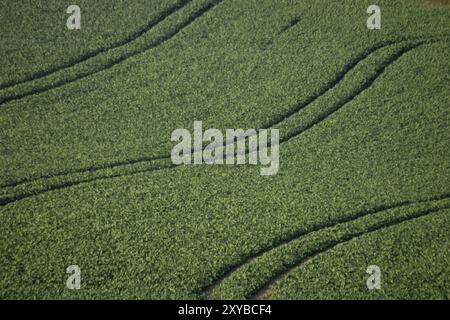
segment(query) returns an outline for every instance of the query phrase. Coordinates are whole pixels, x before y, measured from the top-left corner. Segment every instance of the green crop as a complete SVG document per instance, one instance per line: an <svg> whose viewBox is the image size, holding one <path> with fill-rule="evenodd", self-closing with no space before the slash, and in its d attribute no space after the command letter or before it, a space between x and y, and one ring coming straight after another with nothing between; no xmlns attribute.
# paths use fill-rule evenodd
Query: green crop
<svg viewBox="0 0 450 320"><path fill-rule="evenodd" d="M81 31L66 29L67 5L58 1L19 2L7 0L0 5L1 46L0 105L0 298L134 299L296 298L410 298L447 299L450 187L450 124L449 94L450 42L450 6L420 0L376 1L382 10L382 30L367 30L367 1L357 0L290 1L257 0L79 1L82 17ZM275 176L261 177L258 165L196 165L176 166L171 163L171 133L180 127L192 130L194 121L203 121L203 128L232 129L280 129L280 170ZM378 263L383 273L382 290L368 290L366 267ZM69 290L66 286L68 265L79 265L82 272L81 290Z"/></svg>

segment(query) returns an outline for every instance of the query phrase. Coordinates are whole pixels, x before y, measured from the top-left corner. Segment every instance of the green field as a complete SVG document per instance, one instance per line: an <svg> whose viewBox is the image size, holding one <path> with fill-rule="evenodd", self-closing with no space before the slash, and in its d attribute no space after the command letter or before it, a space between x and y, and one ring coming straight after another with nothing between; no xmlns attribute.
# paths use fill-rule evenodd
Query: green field
<svg viewBox="0 0 450 320"><path fill-rule="evenodd" d="M81 30L67 30L67 3L55 0L13 1L0 2L0 207L0 299L450 299L450 6L448 1L404 0L158 0L76 0L81 10ZM170 157L172 148L171 133L180 127L192 131L194 121L202 121L204 128L280 129L280 167L277 175L260 176L260 165L174 165ZM368 5L377 4L382 12L382 30L369 30L366 25ZM369 290L366 285L368 265L379 265L383 276L380 290ZM66 288L68 265L78 265L83 273L80 291Z"/></svg>

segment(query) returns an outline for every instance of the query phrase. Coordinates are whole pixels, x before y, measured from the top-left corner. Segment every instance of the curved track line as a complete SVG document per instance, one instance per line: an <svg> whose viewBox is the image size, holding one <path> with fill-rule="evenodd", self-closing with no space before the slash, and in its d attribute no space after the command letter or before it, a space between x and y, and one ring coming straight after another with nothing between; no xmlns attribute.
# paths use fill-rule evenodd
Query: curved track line
<svg viewBox="0 0 450 320"><path fill-rule="evenodd" d="M367 80L350 95L336 104L325 112L316 117L311 123L302 128L295 130L288 136L280 139L280 143L283 143L293 138L298 136L321 122L348 103L361 93L369 88L375 81L378 77L382 75L387 67L392 64L405 54L415 48L428 42L424 40L418 43L407 46L394 55L377 70L376 74ZM73 182L67 185L63 183L47 187L41 191L32 192L25 194L7 198L0 199L0 205L4 205L16 201L35 195L50 191L64 188L78 184L77 182ZM306 104L302 103L302 108L308 105L336 86L353 67L370 55L366 53L358 55L362 60L348 64L349 65L354 65L345 74L336 78L339 79L333 86L329 88L321 95L315 96L314 100L308 99ZM98 165L101 169L108 168L114 168L132 163L145 162L150 160L130 160L125 163L121 162L117 162L119 166ZM372 53L387 46L392 45L392 43L382 45L376 45L377 49L364 51ZM289 112L287 117L280 121L278 123L288 118L298 112L301 108L293 112ZM84 172L95 171L100 169L87 168L78 170ZM111 176L93 178L89 181L93 181L111 178ZM15 182L3 186L16 186L23 183L27 183L27 182ZM170 159L170 156L157 158L160 160L165 159ZM28 179L28 182L33 182L42 178L37 178L33 180ZM141 170L141 172L151 171L151 169L146 169L145 171ZM54 176L50 174L51 177L58 177L58 175ZM216 0L216 3L220 2L222 0ZM67 173L63 173L61 176L67 175ZM433 41L442 41L440 40L430 40ZM84 181L82 183L90 182L82 180ZM177 166L169 166L173 168ZM127 174L125 172L122 176Z"/></svg>
<svg viewBox="0 0 450 320"><path fill-rule="evenodd" d="M450 192L438 196L415 200L407 200L391 204L385 204L381 205L361 211L356 212L346 217L339 218L332 222L317 225L312 227L307 231L300 230L291 234L284 238L274 242L272 245L263 247L252 255L246 257L234 265L228 266L221 271L220 272L222 275L211 283L203 288L201 292L210 293L224 280L241 267L261 256L267 253L302 237L307 236L322 229L334 227L340 224L343 224L355 221L361 218L382 212L394 209L417 204L450 199Z"/></svg>
<svg viewBox="0 0 450 320"><path fill-rule="evenodd" d="M110 45L105 47L96 49L68 62L42 70L20 80L7 82L0 85L0 90L7 89L17 85L36 80L71 67L88 60L100 54L116 48L121 47L137 39L145 33L171 15L189 4L190 0L180 0L168 8L164 9L155 19L151 20L143 27L131 33L128 37L121 39Z"/></svg>
<svg viewBox="0 0 450 320"><path fill-rule="evenodd" d="M383 74L387 67L388 67L394 63L407 53L420 46L426 43L425 41L414 44L412 44L403 48L394 54L377 69L374 75L365 80L365 82L357 88L349 95L332 106L332 107L318 115L307 125L302 128L298 128L294 130L284 138L280 139L281 142L285 142L291 139L300 135L314 126L318 124L324 120L350 102L366 90L370 88L375 81Z"/></svg>
<svg viewBox="0 0 450 320"><path fill-rule="evenodd" d="M123 173L118 173L100 177L96 177L83 179L75 181L71 181L58 183L51 185L38 191L27 192L13 196L1 198L0 201L0 206L4 206L4 205L28 198L46 193L52 191L63 189L74 186L84 184L101 180L113 179L114 178L126 176L130 176L141 173L148 172L153 172L174 167L177 166L171 163L157 168L142 169L131 172Z"/></svg>
<svg viewBox="0 0 450 320"><path fill-rule="evenodd" d="M113 169L119 167L149 162L153 162L163 160L167 160L171 157L163 156L157 156L155 157L142 157L134 159L129 159L121 161L95 165L79 169L68 170L61 172L53 173L32 177L21 179L13 182L0 185L0 188L12 188L21 185L35 182L39 180L42 180L67 176L73 174L85 173L94 172L101 170L108 169Z"/></svg>
<svg viewBox="0 0 450 320"><path fill-rule="evenodd" d="M380 230L394 226L423 217L442 211L450 209L450 205L439 208L423 210L416 213L409 217L402 219L395 219L391 221L376 227L369 228L367 232L363 232L357 233L352 236L344 237L341 241L337 241L332 243L324 249L314 252L308 257L304 258L300 260L291 267L274 277L256 292L252 295L250 299L262 299L266 298L267 294L272 286L281 279L296 268L300 267L302 265L306 262L314 258L319 255L324 254L340 245L345 244L353 240L372 233Z"/></svg>
<svg viewBox="0 0 450 320"><path fill-rule="evenodd" d="M332 89L344 79L344 77L360 63L374 53L382 49L390 46L413 41L418 41L422 42L431 41L440 41L446 38L443 36L437 36L437 37L426 39L415 37L406 38L394 40L389 40L378 43L364 50L356 55L356 57L349 61L338 74L315 94L310 96L305 100L300 102L291 109L291 110L263 126L262 129L268 129L279 124L309 105Z"/></svg>
<svg viewBox="0 0 450 320"><path fill-rule="evenodd" d="M262 129L269 129L287 119L309 105L335 87L339 83L342 81L346 74L352 70L357 65L373 53L388 46L397 44L399 42L389 41L387 42L378 44L358 54L356 60L353 60L344 66L344 68L339 72L338 76L327 84L324 88L320 90L319 94L310 97L296 106L292 110L285 114L280 118L262 127ZM79 173L93 171L106 168L112 168L124 165L156 160L155 158L149 157L140 158L115 162L116 163L103 164L75 170L38 176L36 177L23 179L1 185L0 188L9 187L14 187L25 183L29 183L37 180L62 176L74 173ZM165 159L170 159L170 156L161 156L156 159L158 160Z"/></svg>
<svg viewBox="0 0 450 320"><path fill-rule="evenodd" d="M187 19L177 25L174 29L163 35L156 38L156 40L146 47L140 50L135 50L121 55L104 64L100 69L94 70L91 72L85 72L68 79L62 79L52 84L42 86L41 88L34 88L19 94L7 96L0 98L0 105L1 105L30 96L35 95L49 91L53 89L58 88L67 84L72 83L87 77L109 69L123 62L129 58L145 52L162 44L169 40L197 19L220 3L223 0L210 0L209 2L193 13L189 15Z"/></svg>

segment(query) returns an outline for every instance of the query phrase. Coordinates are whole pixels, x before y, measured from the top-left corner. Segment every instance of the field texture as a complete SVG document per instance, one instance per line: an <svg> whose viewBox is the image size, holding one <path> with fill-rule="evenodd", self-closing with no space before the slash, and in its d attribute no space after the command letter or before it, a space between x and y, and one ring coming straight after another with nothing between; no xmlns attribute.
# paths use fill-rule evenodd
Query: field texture
<svg viewBox="0 0 450 320"><path fill-rule="evenodd" d="M17 1L7 0L0 2L0 207L0 299L252 299L450 299L450 7L448 1L402 0L238 0L76 0L82 15L81 30L67 30L67 2L54 0ZM257 165L174 165L170 158L172 148L171 133L178 128L193 130L194 121L203 121L203 128L280 129L280 167L277 175L261 176ZM368 5L377 4L382 10L382 30L369 30L366 25ZM82 272L81 290L69 290L66 285L68 265L78 265ZM382 273L381 289L369 290L366 285L368 265L378 265Z"/></svg>

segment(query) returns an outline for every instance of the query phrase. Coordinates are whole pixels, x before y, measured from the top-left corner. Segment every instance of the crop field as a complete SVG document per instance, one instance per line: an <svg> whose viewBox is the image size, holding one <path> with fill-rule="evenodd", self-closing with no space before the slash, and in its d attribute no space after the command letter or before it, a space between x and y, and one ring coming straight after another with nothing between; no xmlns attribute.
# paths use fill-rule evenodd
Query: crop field
<svg viewBox="0 0 450 320"><path fill-rule="evenodd" d="M0 1L0 299L450 299L450 1L424 0L77 0L73 3L58 0ZM203 128L279 130L279 168L275 175L260 175L262 165L176 164L171 159L173 130L184 128L193 133L195 121L202 121ZM81 7L81 29L71 30L66 25L68 5ZM368 7L373 4L381 7L381 29L368 29ZM80 288L69 288L67 267L76 265L81 271ZM381 285L369 289L370 265L381 271Z"/></svg>

